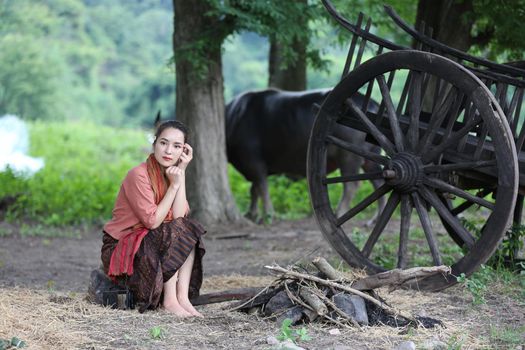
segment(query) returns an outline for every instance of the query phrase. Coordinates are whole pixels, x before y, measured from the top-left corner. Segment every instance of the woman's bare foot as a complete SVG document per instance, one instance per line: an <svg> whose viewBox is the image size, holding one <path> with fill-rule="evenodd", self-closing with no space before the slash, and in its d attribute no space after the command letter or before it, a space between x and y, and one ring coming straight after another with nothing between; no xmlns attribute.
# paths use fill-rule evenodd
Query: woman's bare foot
<svg viewBox="0 0 525 350"><path fill-rule="evenodd" d="M163 308L167 311L174 314L179 317L189 317L194 316L194 315L185 309L181 304L177 303L163 303Z"/></svg>
<svg viewBox="0 0 525 350"><path fill-rule="evenodd" d="M180 300L179 298L179 302L182 307L193 316L200 317L205 317L198 311L197 311L188 299L184 300Z"/></svg>

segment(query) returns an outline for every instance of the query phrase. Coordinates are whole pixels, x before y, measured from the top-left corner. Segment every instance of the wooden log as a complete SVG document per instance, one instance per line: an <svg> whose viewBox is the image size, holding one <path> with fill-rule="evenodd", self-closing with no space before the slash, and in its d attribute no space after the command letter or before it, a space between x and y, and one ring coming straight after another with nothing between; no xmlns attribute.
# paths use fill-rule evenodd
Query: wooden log
<svg viewBox="0 0 525 350"><path fill-rule="evenodd" d="M396 269L369 276L360 279L355 281L351 284L351 287L358 290L370 290L385 286L391 286L398 287L414 283L418 280L428 277L435 274L449 274L451 270L448 266L440 265L442 266L422 267L416 267L404 270Z"/></svg>
<svg viewBox="0 0 525 350"><path fill-rule="evenodd" d="M190 300L193 305L202 305L229 301L246 299L251 298L258 294L258 293L265 288L259 287L252 287L248 288L243 288L223 291L210 293L201 295Z"/></svg>
<svg viewBox="0 0 525 350"><path fill-rule="evenodd" d="M233 233L235 234L230 234L218 235L212 236L211 239L215 240L228 239L247 238L251 237L251 234L247 233Z"/></svg>
<svg viewBox="0 0 525 350"><path fill-rule="evenodd" d="M322 257L316 257L312 262L314 266L328 278L328 279L336 281L343 280L344 278L345 277L334 268Z"/></svg>
<svg viewBox="0 0 525 350"><path fill-rule="evenodd" d="M305 308L303 311L303 314L307 317L309 322L313 322L318 316L318 315L315 311L308 309Z"/></svg>
<svg viewBox="0 0 525 350"><path fill-rule="evenodd" d="M294 295L290 290L286 281L283 282L283 284L287 294L290 299L293 302L304 307L304 311L303 311L310 321L314 321L318 316L317 312L313 309L313 307L307 304L302 300Z"/></svg>
<svg viewBox="0 0 525 350"><path fill-rule="evenodd" d="M369 301L388 312L394 315L398 315L406 319L414 324L417 324L417 320L412 316L404 313L386 304L380 302L376 299L372 297L368 294L362 292L356 289L346 286L342 284L330 281L324 280L320 278L306 274L301 273L294 271L285 269L279 266L265 266L265 268L282 273L285 276L308 280L344 291L358 295Z"/></svg>
<svg viewBox="0 0 525 350"><path fill-rule="evenodd" d="M351 317L352 316L347 314L339 308L337 306L334 302L324 295L324 294L320 292L315 294L322 299L324 303L331 307L334 311L342 317L347 320L360 330L362 330L362 329L355 319Z"/></svg>
<svg viewBox="0 0 525 350"><path fill-rule="evenodd" d="M312 291L308 288L303 286L300 290L299 294L304 301L314 309L317 314L317 315L322 316L328 313L328 309L327 307L319 297Z"/></svg>
<svg viewBox="0 0 525 350"><path fill-rule="evenodd" d="M243 299L239 302L233 305L229 311L246 310L256 306L259 306L265 304L275 295L283 289L283 287L273 287L269 286L264 288L260 288L258 292L254 295Z"/></svg>

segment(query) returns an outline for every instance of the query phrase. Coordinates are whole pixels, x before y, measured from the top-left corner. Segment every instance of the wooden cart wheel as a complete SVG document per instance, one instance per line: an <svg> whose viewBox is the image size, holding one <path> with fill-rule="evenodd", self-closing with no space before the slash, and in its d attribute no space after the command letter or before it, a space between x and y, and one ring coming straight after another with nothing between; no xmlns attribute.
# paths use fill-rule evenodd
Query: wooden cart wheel
<svg viewBox="0 0 525 350"><path fill-rule="evenodd" d="M453 284L461 273L469 275L490 258L510 223L517 194L518 174L517 158L511 132L504 115L493 96L483 83L469 71L451 60L426 52L402 50L376 56L355 69L336 86L320 108L310 138L308 154L308 182L314 213L324 236L347 263L375 273L398 267L448 264L452 269L451 276L433 276L418 283L418 289L439 290ZM380 172L335 176L327 174L327 151L333 147L359 155L382 166ZM345 214L338 217L333 209L335 201L333 188L346 182L371 181L379 177L384 180L382 187L362 186L360 195ZM361 140L346 139L340 128L354 127L367 133L366 141L381 147L381 153L371 153ZM370 96L380 105L377 113L363 112L367 103L356 105L350 98L358 93ZM362 225L376 213L369 208L377 206L380 198L386 198L387 202L370 232L366 232Z"/></svg>

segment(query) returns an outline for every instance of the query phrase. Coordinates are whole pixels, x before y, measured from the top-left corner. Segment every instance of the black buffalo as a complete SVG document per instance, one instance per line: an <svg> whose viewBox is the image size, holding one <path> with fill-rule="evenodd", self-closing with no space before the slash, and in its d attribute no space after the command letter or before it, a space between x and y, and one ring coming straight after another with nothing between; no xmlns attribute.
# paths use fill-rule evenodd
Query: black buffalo
<svg viewBox="0 0 525 350"><path fill-rule="evenodd" d="M284 174L293 178L304 177L306 173L306 162L308 142L315 117L315 105L321 105L330 90L317 90L293 92L270 89L240 94L227 104L225 112L227 156L229 161L251 184L251 202L247 217L253 220L257 219L257 208L258 198L262 198L264 215L270 217L274 214L268 190L267 175ZM366 164L370 167L368 171L377 171L378 165L363 162L363 158L334 146L328 150L328 164L340 169L342 175L356 173ZM336 126L335 135L355 143L364 144L365 133L343 126ZM341 215L348 207L356 188L355 183L345 183L343 194L337 208L337 214ZM370 100L369 110L377 111L378 105ZM355 97L354 102L359 106L364 97L360 95ZM374 146L369 146L372 151Z"/></svg>

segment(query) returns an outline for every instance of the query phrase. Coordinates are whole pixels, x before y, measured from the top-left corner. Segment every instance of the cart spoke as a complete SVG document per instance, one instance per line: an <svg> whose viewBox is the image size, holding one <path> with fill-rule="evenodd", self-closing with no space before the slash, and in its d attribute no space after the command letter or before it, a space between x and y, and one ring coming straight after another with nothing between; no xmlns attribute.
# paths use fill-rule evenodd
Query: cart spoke
<svg viewBox="0 0 525 350"><path fill-rule="evenodd" d="M385 101L386 100L382 99L380 104L379 109L377 114L376 123L377 126L381 125L384 114L385 108ZM390 90L393 83L396 71L394 70L390 71L388 79L386 84L388 89Z"/></svg>
<svg viewBox="0 0 525 350"><path fill-rule="evenodd" d="M478 168L491 167L496 165L496 160L488 160L486 161L479 161L458 163L444 164L440 164L436 165L432 164L424 166L423 168L426 173L433 173L447 171L452 171L474 169Z"/></svg>
<svg viewBox="0 0 525 350"><path fill-rule="evenodd" d="M433 232L430 218L426 208L419 195L416 191L412 193L412 198L426 237L434 263L437 266L442 264L436 238Z"/></svg>
<svg viewBox="0 0 525 350"><path fill-rule="evenodd" d="M360 146L349 143L334 136L327 136L326 141L346 150L353 153L363 157L374 162L386 165L389 163L389 158L373 152L367 150Z"/></svg>
<svg viewBox="0 0 525 350"><path fill-rule="evenodd" d="M402 269L406 267L407 263L407 254L408 234L409 232L412 209L409 196L404 194L401 198L401 209L400 236L399 243L398 258L398 262L397 267Z"/></svg>
<svg viewBox="0 0 525 350"><path fill-rule="evenodd" d="M477 115L477 110L471 99L467 97L462 107L464 111L463 118L463 122L466 123L470 121L473 117L473 116ZM468 138L468 134L467 133L458 143L458 145L456 149L458 153L463 153L464 150L467 143Z"/></svg>
<svg viewBox="0 0 525 350"><path fill-rule="evenodd" d="M392 156L395 152L394 147L390 141L370 120L361 109L358 108L351 99L347 99L345 103L356 116L358 116L361 121L365 126L369 132L377 141L382 147L388 155Z"/></svg>
<svg viewBox="0 0 525 350"><path fill-rule="evenodd" d="M462 198L482 206L492 210L494 210L494 204L482 198L473 195L463 190L449 184L439 179L435 178L430 178L425 178L424 183L436 189L454 194Z"/></svg>
<svg viewBox="0 0 525 350"><path fill-rule="evenodd" d="M443 151L457 143L461 138L469 133L474 127L482 122L482 118L478 115L469 121L459 130L453 134L443 140L439 145L432 149L431 149L429 153L423 155L423 162L427 163L437 157L443 153Z"/></svg>
<svg viewBox="0 0 525 350"><path fill-rule="evenodd" d="M439 96L444 96L446 91L446 88L447 84L444 84L444 86L441 86L442 80L436 77L435 82L434 97L432 101L432 110L435 110L437 104L440 99L439 100Z"/></svg>
<svg viewBox="0 0 525 350"><path fill-rule="evenodd" d="M431 204L437 212L451 227L469 249L472 247L475 242L475 239L469 231L467 231L463 225L456 216L453 216L436 194L423 186L420 190L421 195L423 196L425 200Z"/></svg>
<svg viewBox="0 0 525 350"><path fill-rule="evenodd" d="M410 90L410 94L409 98L410 104L410 125L407 133L408 143L413 152L417 149L417 145L419 141L419 118L421 110L421 100L422 76L421 72L413 71L412 82Z"/></svg>
<svg viewBox="0 0 525 350"><path fill-rule="evenodd" d="M378 171L376 172L372 172L352 175L348 175L328 178L323 179L323 184L330 184L347 182L351 182L365 180L383 179L383 173L382 171Z"/></svg>
<svg viewBox="0 0 525 350"><path fill-rule="evenodd" d="M514 138L518 138L518 125L521 109L522 103L524 98L523 97L525 90L525 89L521 88L517 88L517 92L514 94L518 96L516 104L511 103L511 107L509 113L515 114L514 115L512 123L511 128L513 132Z"/></svg>
<svg viewBox="0 0 525 350"><path fill-rule="evenodd" d="M373 192L359 203L337 219L336 226L340 226L352 218L357 214L365 209L384 195L391 190L391 186L387 184L383 184L383 185Z"/></svg>
<svg viewBox="0 0 525 350"><path fill-rule="evenodd" d="M473 202L467 201L450 210L451 214L455 216L463 212L476 203ZM476 195L476 197L482 198L486 196L494 190L492 189L487 189L489 188L479 191Z"/></svg>
<svg viewBox="0 0 525 350"><path fill-rule="evenodd" d="M403 111L403 109L411 82L413 71L409 70L402 92L396 111L397 115L402 115Z"/></svg>
<svg viewBox="0 0 525 350"><path fill-rule="evenodd" d="M394 137L395 144L398 151L400 152L404 151L404 138L399 124L394 105L392 99L390 95L390 91L383 75L380 75L377 79L383 99L382 100L386 107L387 111L388 118Z"/></svg>
<svg viewBox="0 0 525 350"><path fill-rule="evenodd" d="M430 118L430 122L425 133L420 142L416 150L418 154L422 154L426 152L434 137L438 129L441 125L443 121L449 113L452 106L457 88L452 88L447 95L438 97L444 101L440 101L437 105L438 107L432 111Z"/></svg>
<svg viewBox="0 0 525 350"><path fill-rule="evenodd" d="M371 252L379 237L383 231L400 201L400 197L398 193L393 190L390 196L385 207L378 218L376 224L369 237L362 250L363 255L368 258Z"/></svg>

